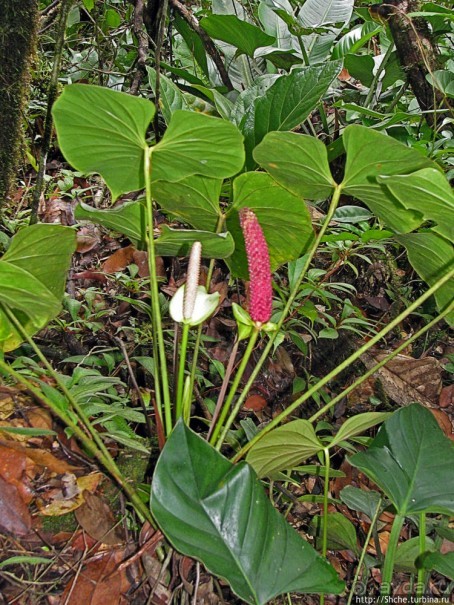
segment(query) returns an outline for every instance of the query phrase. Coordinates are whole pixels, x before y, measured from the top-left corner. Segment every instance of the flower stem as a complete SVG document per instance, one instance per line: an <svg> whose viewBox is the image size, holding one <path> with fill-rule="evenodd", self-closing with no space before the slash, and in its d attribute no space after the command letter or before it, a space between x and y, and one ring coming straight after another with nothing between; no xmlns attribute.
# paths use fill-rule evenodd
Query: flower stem
<svg viewBox="0 0 454 605"><path fill-rule="evenodd" d="M328 499L329 485L330 463L330 455L329 448L325 447L323 450L325 466L324 482L323 501L323 520L322 547L321 554L325 559L327 554L328 534ZM324 605L325 599L325 595L323 592L320 596L320 605Z"/></svg>
<svg viewBox="0 0 454 605"><path fill-rule="evenodd" d="M150 287L153 327L153 335L157 342L157 349L158 355L155 359L155 387L157 406L160 411L162 418L162 401L164 405L164 424L167 436L172 431L172 415L170 399L170 393L167 368L167 362L163 334L161 314L159 300L159 294L156 267L156 256L153 229L154 223L153 205L151 187L151 176L152 164L151 160L152 152L152 148L147 147L144 151L144 176L146 191L146 207L147 225L146 236L147 240L148 262L150 277ZM161 379L160 385L158 384Z"/></svg>
<svg viewBox="0 0 454 605"><path fill-rule="evenodd" d="M420 512L419 533L419 555L421 555L425 552L426 548L426 515L423 511L421 514ZM419 567L418 570L417 582L416 591L417 601L421 602L423 596L426 578L426 571L423 567Z"/></svg>
<svg viewBox="0 0 454 605"><path fill-rule="evenodd" d="M178 370L178 374L175 405L175 421L177 421L181 415L182 411L183 398L184 384L184 380L186 360L189 331L190 327L188 323L183 323L180 347L180 354Z"/></svg>
<svg viewBox="0 0 454 605"><path fill-rule="evenodd" d="M223 405L221 412L210 439L210 444L215 444L216 449L220 450L224 439L241 406L241 403L236 403L224 427L223 425L237 391L239 385L244 372L255 345L260 332L259 328L254 328L251 335L245 352L230 389L229 394ZM219 436L221 429L223 429L221 435Z"/></svg>

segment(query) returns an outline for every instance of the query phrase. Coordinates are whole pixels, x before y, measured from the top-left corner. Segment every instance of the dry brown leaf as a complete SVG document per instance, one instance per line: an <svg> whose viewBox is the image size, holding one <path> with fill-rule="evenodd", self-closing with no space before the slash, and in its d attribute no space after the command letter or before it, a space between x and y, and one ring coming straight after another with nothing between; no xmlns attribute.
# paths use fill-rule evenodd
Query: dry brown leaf
<svg viewBox="0 0 454 605"><path fill-rule="evenodd" d="M107 503L102 498L85 490L84 495L85 501L75 512L76 519L82 527L91 537L104 544L113 545L124 543L124 537L122 529L118 525L111 509Z"/></svg>
<svg viewBox="0 0 454 605"><path fill-rule="evenodd" d="M106 273L115 273L124 270L127 266L133 262L133 258L135 250L135 247L131 245L117 250L102 264L102 270Z"/></svg>
<svg viewBox="0 0 454 605"><path fill-rule="evenodd" d="M127 605L124 595L131 586L125 570L115 573L123 558L124 550L112 550L98 555L83 566L81 570L66 587L62 596L62 602L68 605Z"/></svg>
<svg viewBox="0 0 454 605"><path fill-rule="evenodd" d="M37 448L27 447L20 443L12 442L0 442L0 445L4 445L11 449L24 454L29 458L37 465L46 468L55 473L60 474L77 470L78 467L73 466L63 460L58 459L51 453L43 449Z"/></svg>
<svg viewBox="0 0 454 605"><path fill-rule="evenodd" d="M454 406L454 383L443 388L441 391L439 399L439 406L442 408L446 408Z"/></svg>
<svg viewBox="0 0 454 605"><path fill-rule="evenodd" d="M444 411L437 409L431 409L432 414L434 415L437 422L444 433L449 439L454 440L453 427L450 419L448 415Z"/></svg>
<svg viewBox="0 0 454 605"><path fill-rule="evenodd" d="M398 355L375 373L379 379L387 396L398 404L404 406L417 402L429 408L437 405L442 385L441 376L442 366L435 358L429 357L417 359L404 355ZM386 353L378 353L368 352L361 355L361 360L368 370L386 357Z"/></svg>
<svg viewBox="0 0 454 605"><path fill-rule="evenodd" d="M259 395L251 395L245 400L243 407L246 410L255 411L259 411L263 409L267 404L267 400L263 396Z"/></svg>

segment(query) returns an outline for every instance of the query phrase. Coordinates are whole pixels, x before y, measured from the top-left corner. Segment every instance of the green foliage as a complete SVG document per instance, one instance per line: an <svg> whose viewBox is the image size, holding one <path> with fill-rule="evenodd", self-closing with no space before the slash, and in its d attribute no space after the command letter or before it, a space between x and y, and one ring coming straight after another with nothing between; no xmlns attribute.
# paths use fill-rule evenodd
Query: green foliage
<svg viewBox="0 0 454 605"><path fill-rule="evenodd" d="M239 19L234 15L213 15L201 19L200 25L212 38L221 40L230 44L236 47L240 53L244 53L253 58L254 52L257 48L271 45L277 42L275 38L266 34L258 27Z"/></svg>
<svg viewBox="0 0 454 605"><path fill-rule="evenodd" d="M250 467L244 463L234 466L201 438L191 431L180 421L174 429L159 459L155 472L152 487L151 509L170 542L181 552L201 560L210 571L228 580L236 594L248 603L263 605L275 596L287 592L342 592L343 585L330 565L319 556L275 510Z"/></svg>
<svg viewBox="0 0 454 605"><path fill-rule="evenodd" d="M147 147L145 137L147 128L154 115L154 106L148 101L100 87L74 84L64 88L63 92L53 107L53 115L58 136L60 148L67 159L75 168L86 173L100 173L111 190L113 199L124 193L144 188L144 151Z"/></svg>
<svg viewBox="0 0 454 605"><path fill-rule="evenodd" d="M395 412L382 426L367 451L358 453L349 458L350 463L357 467L377 484L390 499L401 516L424 512L436 512L450 515L453 511L454 495L454 451L450 442L444 435L433 416L428 410L416 403Z"/></svg>
<svg viewBox="0 0 454 605"><path fill-rule="evenodd" d="M0 260L0 350L9 351L18 347L24 340L22 335L11 321L5 311L7 309L12 312L26 333L31 336L41 329L60 312L67 272L70 265L71 256L75 249L75 230L55 225L36 225L22 229L14 236L8 250Z"/></svg>

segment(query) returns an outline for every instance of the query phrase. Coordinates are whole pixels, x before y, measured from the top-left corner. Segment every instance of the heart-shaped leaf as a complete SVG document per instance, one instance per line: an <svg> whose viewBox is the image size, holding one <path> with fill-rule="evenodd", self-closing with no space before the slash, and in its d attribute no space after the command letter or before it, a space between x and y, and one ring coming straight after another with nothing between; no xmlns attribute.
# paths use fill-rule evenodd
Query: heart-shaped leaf
<svg viewBox="0 0 454 605"><path fill-rule="evenodd" d="M382 426L367 451L358 453L349 458L350 463L357 467L378 485L392 501L398 513L402 516L424 512L434 512L452 515L454 511L454 450L451 443L439 427L433 415L425 408L416 403L395 412Z"/></svg>
<svg viewBox="0 0 454 605"><path fill-rule="evenodd" d="M0 260L0 304L14 313L28 335L32 335L47 324L61 310L61 302L64 292L66 275L70 265L71 256L75 249L75 230L57 225L41 224L24 228L15 235L8 250ZM24 340L0 307L0 350L9 351L18 347Z"/></svg>
<svg viewBox="0 0 454 605"><path fill-rule="evenodd" d="M431 286L442 276L454 268L454 250L453 245L444 238L437 234L429 232L425 232L396 236L397 241L405 246L411 264L419 275ZM437 290L434 296L438 307L441 310L447 307L454 299L454 284L452 279ZM446 315L446 320L452 325L454 325L454 311Z"/></svg>
<svg viewBox="0 0 454 605"><path fill-rule="evenodd" d="M222 180L198 176L190 176L177 182L159 181L153 181L152 186L153 196L164 210L195 228L207 231L215 231L221 212L219 205L219 197L221 192Z"/></svg>
<svg viewBox="0 0 454 605"><path fill-rule="evenodd" d="M217 179L231 177L240 171L244 163L243 137L237 128L232 124L224 120L198 113L176 110L173 114L169 125L161 141L152 148L152 179L174 182L193 175L200 175Z"/></svg>
<svg viewBox="0 0 454 605"><path fill-rule="evenodd" d="M339 593L344 587L334 570L285 520L274 508L251 467L245 463L233 465L205 441L179 421L171 434L157 463L152 485L151 509L163 532L176 549L187 555L201 560L209 571L227 580L236 594L247 603L262 605L277 595L287 592L320 592Z"/></svg>
<svg viewBox="0 0 454 605"><path fill-rule="evenodd" d="M246 458L247 462L254 468L259 477L269 476L280 471L292 468L323 449L324 445L320 441L315 433L313 425L306 420L299 419L281 426L271 431L258 441L249 451Z"/></svg>
<svg viewBox="0 0 454 605"><path fill-rule="evenodd" d="M253 57L254 51L258 48L272 45L276 42L276 38L270 36L256 26L241 20L235 15L213 14L204 18L200 22L201 27L208 33L211 38L221 40L235 46L239 51Z"/></svg>
<svg viewBox="0 0 454 605"><path fill-rule="evenodd" d="M421 224L421 214L417 209L412 211L404 207L376 177L382 176L397 175L405 175L427 167L435 168L436 164L423 156L417 151L408 147L386 135L368 128L357 125L351 125L346 128L343 135L343 141L347 156L344 179L342 185L344 192L365 202L374 213L387 225L396 232L403 233L413 230Z"/></svg>
<svg viewBox="0 0 454 605"><path fill-rule="evenodd" d="M74 84L65 87L61 95L54 105L52 110L61 150L67 160L78 170L88 173L100 173L111 191L113 200L124 193L144 188L144 151L147 147L145 133L155 112L154 105L148 100L97 86Z"/></svg>
<svg viewBox="0 0 454 605"><path fill-rule="evenodd" d="M309 213L303 200L281 187L267 173L249 172L236 178L233 184L234 198L234 203L227 215L227 228L235 240L235 251L228 263L234 275L247 279L248 275L247 263L244 240L239 220L238 212L242 207L247 207L254 211L259 221L268 245L270 256L271 266L273 270L285 262L298 258L313 236L313 231Z"/></svg>
<svg viewBox="0 0 454 605"><path fill-rule="evenodd" d="M348 485L342 489L340 493L340 498L350 509L364 513L372 520L376 512L378 506L382 499L379 493L373 490L369 492L351 485Z"/></svg>
<svg viewBox="0 0 454 605"><path fill-rule="evenodd" d="M254 150L253 155L255 161L263 168L282 186L294 194L309 199L325 199L330 196L335 185L329 167L326 145L314 137L288 132L269 132Z"/></svg>

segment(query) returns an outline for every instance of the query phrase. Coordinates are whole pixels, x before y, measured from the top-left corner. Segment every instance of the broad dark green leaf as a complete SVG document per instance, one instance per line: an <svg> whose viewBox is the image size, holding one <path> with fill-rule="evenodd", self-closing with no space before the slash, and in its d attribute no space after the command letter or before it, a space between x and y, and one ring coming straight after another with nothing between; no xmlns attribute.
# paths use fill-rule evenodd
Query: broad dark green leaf
<svg viewBox="0 0 454 605"><path fill-rule="evenodd" d="M272 430L261 438L249 451L246 458L247 462L253 467L259 477L269 476L280 471L293 468L323 449L323 445L318 438L311 423L303 419L299 419L288 423Z"/></svg>
<svg viewBox="0 0 454 605"><path fill-rule="evenodd" d="M401 516L425 512L434 512L452 515L454 511L454 448L442 431L430 411L418 404L413 404L395 412L380 428L378 433L367 450L349 457L350 464L357 467L378 485L390 499Z"/></svg>
<svg viewBox="0 0 454 605"><path fill-rule="evenodd" d="M209 231L215 231L221 212L219 204L219 197L221 192L222 180L198 176L191 176L174 183L170 183L166 181L153 181L152 186L153 196L160 205L162 209L197 229Z"/></svg>
<svg viewBox="0 0 454 605"><path fill-rule="evenodd" d="M328 550L343 550L347 549L356 552L358 551L356 531L355 527L342 513L334 512L327 515ZM311 523L310 532L315 538L316 549L320 549L322 545L322 537L325 520L325 516L315 516Z"/></svg>
<svg viewBox="0 0 454 605"><path fill-rule="evenodd" d="M162 228L161 235L155 240L156 250L157 254L161 256L188 256L193 243L198 240L202 245L202 256L205 258L226 258L230 257L234 250L235 246L233 239L230 233L215 234L211 232L194 230L179 230L170 228L165 225Z"/></svg>
<svg viewBox="0 0 454 605"><path fill-rule="evenodd" d="M263 168L281 185L294 194L309 199L325 199L331 195L335 184L332 178L328 162L326 146L319 140L310 136L288 132L270 132L265 136L260 144L254 149L253 156L255 161Z"/></svg>
<svg viewBox="0 0 454 605"><path fill-rule="evenodd" d="M145 247L146 231L146 213L144 203L138 201L122 203L122 205L108 210L100 210L92 207L82 202L76 207L75 214L75 219L89 221L103 226L123 234L133 243L140 248Z"/></svg>
<svg viewBox="0 0 454 605"><path fill-rule="evenodd" d="M208 33L211 38L221 40L234 46L241 52L253 57L254 51L258 48L272 45L276 42L276 38L270 36L256 26L241 20L234 15L229 15L213 14L204 18L200 22L201 27Z"/></svg>
<svg viewBox="0 0 454 605"><path fill-rule="evenodd" d="M44 326L59 313L64 292L67 271L69 270L71 256L75 249L75 230L57 225L41 224L24 228L15 235L8 250L0 260L0 303L14 314L28 334L32 335ZM14 350L24 340L17 331L0 307L0 349L4 351Z"/></svg>
<svg viewBox="0 0 454 605"><path fill-rule="evenodd" d="M198 64L206 78L209 78L209 71L207 59L207 53L200 36L195 33L187 23L176 10L172 21L175 28L182 37L188 48Z"/></svg>
<svg viewBox="0 0 454 605"><path fill-rule="evenodd" d="M416 563L418 567L422 567L425 569L432 570L432 569L454 581L454 552L449 552L445 554L441 554L440 552L428 552L417 559Z"/></svg>
<svg viewBox="0 0 454 605"><path fill-rule="evenodd" d="M347 156L344 179L342 185L344 192L364 201L374 213L386 224L396 232L403 233L413 230L421 224L421 214L416 211L411 211L404 207L377 178L378 176L405 175L424 168L436 166L432 161L422 156L419 152L404 145L388 136L359 125L351 125L346 128L343 135L343 141Z"/></svg>
<svg viewBox="0 0 454 605"><path fill-rule="evenodd" d="M373 71L375 67L375 63L373 57L368 54L347 54L344 59L344 65L345 67L353 78L360 81L365 87L370 87L373 79Z"/></svg>
<svg viewBox="0 0 454 605"><path fill-rule="evenodd" d="M151 510L167 538L178 551L202 561L209 571L227 580L236 594L247 603L263 605L277 595L287 592L321 592L338 593L344 588L333 568L314 551L273 507L251 467L245 463L233 465L206 442L190 430L180 420L171 434L158 461L152 483Z"/></svg>
<svg viewBox="0 0 454 605"><path fill-rule="evenodd" d="M343 223L354 224L360 222L367 221L373 217L373 214L367 209L363 207L351 205L345 205L337 208L333 216L333 221Z"/></svg>
<svg viewBox="0 0 454 605"><path fill-rule="evenodd" d="M444 238L434 233L428 232L416 233L396 236L396 240L405 246L411 264L423 280L430 285L433 285L437 280L454 267L454 250L453 245ZM435 294L435 299L439 310L446 308L454 299L454 279L444 284ZM446 315L446 320L454 326L454 311Z"/></svg>
<svg viewBox="0 0 454 605"><path fill-rule="evenodd" d="M249 172L236 178L233 184L234 198L234 203L227 215L227 228L235 240L235 251L228 263L234 275L248 279L247 262L243 237L239 221L238 211L243 207L247 207L254 211L260 223L269 248L271 264L273 270L285 262L299 257L303 249L313 237L313 231L310 216L303 200L281 187L267 173Z"/></svg>
<svg viewBox="0 0 454 605"><path fill-rule="evenodd" d="M311 66L294 70L288 75L283 75L259 98L248 108L242 123L242 130L245 136L245 145L249 158L253 150L268 132L275 131L286 131L291 130L305 120L324 95L342 67L342 61L331 61L323 65Z"/></svg>
<svg viewBox="0 0 454 605"><path fill-rule="evenodd" d="M231 177L242 169L244 162L243 136L234 125L226 121L199 113L176 110L162 139L152 150L152 179L174 182L193 175L200 175L217 179Z"/></svg>
<svg viewBox="0 0 454 605"><path fill-rule="evenodd" d="M53 106L53 115L58 136L60 148L65 157L76 169L86 173L100 173L111 191L113 199L124 193L141 189L144 185L144 151L147 147L145 134L155 111L154 106L150 101L98 86L74 84L65 87L60 97Z"/></svg>
<svg viewBox="0 0 454 605"><path fill-rule="evenodd" d="M454 243L454 195L448 181L439 170L432 168L426 168L408 175L379 176L377 180L386 186L405 208L416 211L422 215L420 219L438 223L431 229Z"/></svg>

